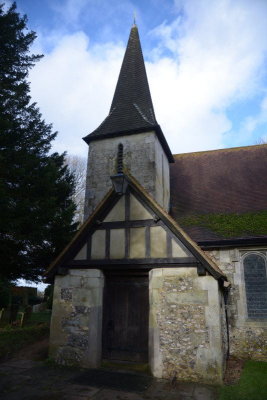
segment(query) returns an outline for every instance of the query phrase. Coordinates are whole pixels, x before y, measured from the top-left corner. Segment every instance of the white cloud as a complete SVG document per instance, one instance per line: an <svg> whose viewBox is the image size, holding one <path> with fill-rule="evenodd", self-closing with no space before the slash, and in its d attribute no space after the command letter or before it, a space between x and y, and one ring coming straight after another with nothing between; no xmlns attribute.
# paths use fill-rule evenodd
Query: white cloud
<svg viewBox="0 0 267 400"><path fill-rule="evenodd" d="M267 46L267 26L266 22L267 4L266 0L187 0L176 2L177 18L170 24L163 23L150 33L158 38L158 48L151 50L151 60L147 65L148 76L157 118L174 153L223 147L224 134L231 130L231 123L226 114L228 107L238 101L252 98L260 89ZM50 37L40 37L39 48L44 42L53 44L53 50L31 71L32 91L33 99L37 101L47 122L53 121L55 129L60 131L55 146L57 150L62 151L66 149L73 154L86 154L87 147L80 138L96 128L108 114L118 75L125 45L119 43L91 44L84 32L78 32L72 35L61 35L53 33ZM265 111L260 111L258 116L250 116L250 126L254 129L265 120ZM77 22L79 14L72 16ZM80 0L83 7L84 1Z"/></svg>
<svg viewBox="0 0 267 400"><path fill-rule="evenodd" d="M16 283L16 286L22 286L33 287L37 288L38 291L43 292L44 292L48 284L44 283L41 282L37 283L31 281L27 281L23 279L19 279Z"/></svg>
<svg viewBox="0 0 267 400"><path fill-rule="evenodd" d="M263 70L267 47L267 43L264 39L267 35L267 26L265 20L267 13L267 1L237 1L219 0L214 1L192 0L179 3L179 11L183 5L184 18L180 17L169 26L164 23L153 32L161 39L157 55L166 48L172 53L172 59L161 59L150 65L150 70L153 77L151 83L158 119L168 133L168 140L174 152L207 149L219 147L223 147L223 134L231 129L231 123L226 114L227 108L236 102L250 97L260 90L261 76Z"/></svg>
<svg viewBox="0 0 267 400"><path fill-rule="evenodd" d="M101 46L90 46L88 37L82 32L77 32L76 34L63 37L51 53L46 56L32 71L30 77L32 90L32 97L37 101L43 115L47 122L53 121L53 127L60 132L55 141L54 148L61 152L65 150L72 154L86 155L88 146L81 139L95 129L107 115L110 106L123 51L122 46L111 43Z"/></svg>

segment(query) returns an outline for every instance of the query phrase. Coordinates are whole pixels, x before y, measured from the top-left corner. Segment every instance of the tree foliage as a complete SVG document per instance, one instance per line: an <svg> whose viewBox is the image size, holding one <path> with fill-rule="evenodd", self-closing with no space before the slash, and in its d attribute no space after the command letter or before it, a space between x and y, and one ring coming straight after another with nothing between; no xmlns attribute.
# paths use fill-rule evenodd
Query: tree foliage
<svg viewBox="0 0 267 400"><path fill-rule="evenodd" d="M38 281L40 275L55 256L70 239L74 232L76 226L72 223L75 207L72 198L74 191L74 177L70 172L65 162L65 154L50 153L51 143L57 134L52 131L52 126L45 123L36 104L31 102L29 82L27 80L29 70L43 56L30 54L30 47L36 37L35 33L27 29L27 18L16 11L16 6L14 2L7 12L0 4L0 171L1 175L0 188L0 238L1 242L0 267L0 279L14 280L21 278Z"/></svg>

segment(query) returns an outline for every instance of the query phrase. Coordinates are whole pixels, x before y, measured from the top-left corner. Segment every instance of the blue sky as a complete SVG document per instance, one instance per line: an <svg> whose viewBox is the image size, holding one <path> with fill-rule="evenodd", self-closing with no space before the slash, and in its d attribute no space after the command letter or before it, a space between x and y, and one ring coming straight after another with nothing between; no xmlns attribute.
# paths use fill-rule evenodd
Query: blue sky
<svg viewBox="0 0 267 400"><path fill-rule="evenodd" d="M54 143L54 150L87 156L87 146L81 138L96 128L108 114L125 48L135 11L156 115L173 153L196 151L255 144L267 138L267 0L132 0L18 0L17 5L20 12L28 14L28 27L37 32L38 37L32 51L44 53L45 57L30 73L32 99L37 102L47 123L52 122L54 127L59 133Z"/></svg>

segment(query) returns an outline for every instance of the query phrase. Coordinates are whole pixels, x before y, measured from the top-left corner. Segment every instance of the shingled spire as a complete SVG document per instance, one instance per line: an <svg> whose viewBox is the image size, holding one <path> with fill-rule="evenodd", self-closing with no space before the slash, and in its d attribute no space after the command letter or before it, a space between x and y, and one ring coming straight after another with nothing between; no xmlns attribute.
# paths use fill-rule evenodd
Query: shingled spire
<svg viewBox="0 0 267 400"><path fill-rule="evenodd" d="M156 120L148 82L145 67L139 36L137 26L134 24L131 29L130 35L119 76L109 114L99 127L87 136L83 138L88 145L93 140L100 140L105 138L155 130L170 162L173 161L172 155L161 129Z"/></svg>
<svg viewBox="0 0 267 400"><path fill-rule="evenodd" d="M121 69L115 92L110 111L110 115L117 110L124 111L127 115L129 122L128 122L126 118L121 119L121 123L130 122L133 128L138 127L150 126L157 124L155 116L151 97L141 48L137 26L135 24L131 30L130 36Z"/></svg>

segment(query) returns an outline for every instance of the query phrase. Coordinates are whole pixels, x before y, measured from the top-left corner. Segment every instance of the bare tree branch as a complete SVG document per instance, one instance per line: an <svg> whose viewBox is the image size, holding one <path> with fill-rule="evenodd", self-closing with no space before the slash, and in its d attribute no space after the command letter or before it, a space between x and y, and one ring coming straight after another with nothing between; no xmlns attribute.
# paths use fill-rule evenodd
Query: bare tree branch
<svg viewBox="0 0 267 400"><path fill-rule="evenodd" d="M266 137L262 137L257 139L256 142L257 145L267 144L267 135Z"/></svg>
<svg viewBox="0 0 267 400"><path fill-rule="evenodd" d="M77 207L75 215L75 222L79 222L79 226L83 221L84 205L85 192L86 180L86 170L87 166L86 159L83 157L75 155L66 155L66 163L71 171L75 177L75 192L73 196L73 200Z"/></svg>

